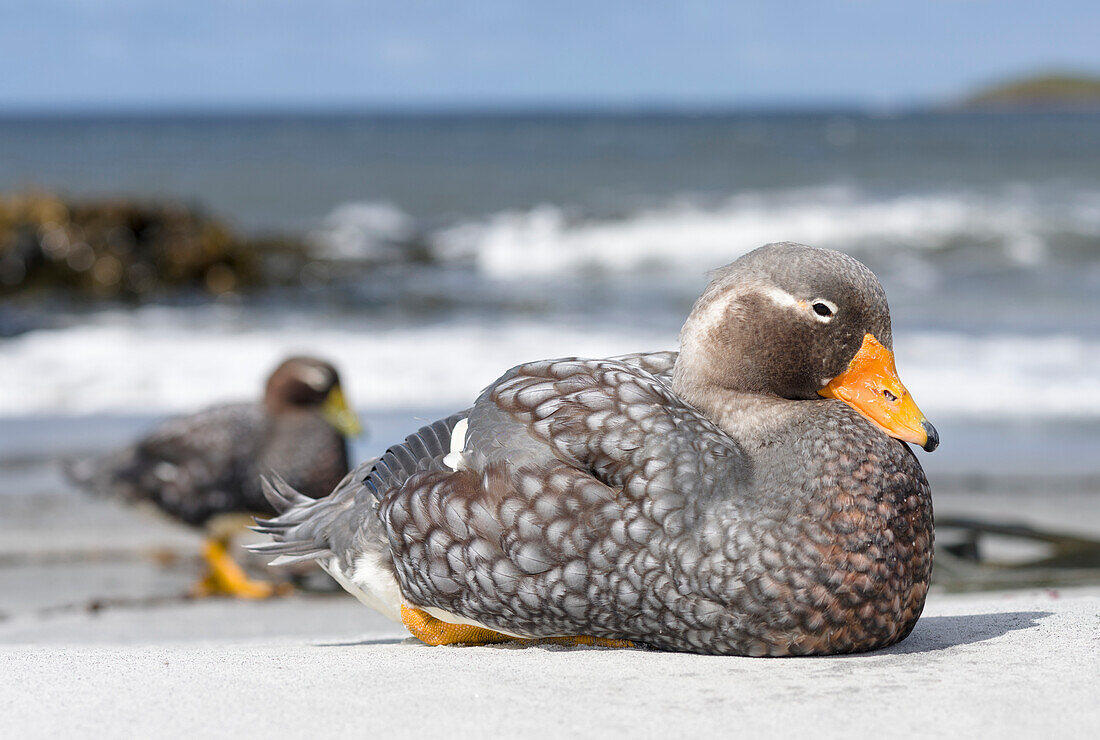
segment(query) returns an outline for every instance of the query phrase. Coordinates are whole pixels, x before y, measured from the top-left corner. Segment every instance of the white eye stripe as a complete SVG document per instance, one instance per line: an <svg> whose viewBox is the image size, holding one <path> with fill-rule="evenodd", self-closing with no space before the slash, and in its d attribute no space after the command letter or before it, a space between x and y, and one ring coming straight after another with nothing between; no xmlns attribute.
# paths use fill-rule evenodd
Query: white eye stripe
<svg viewBox="0 0 1100 740"><path fill-rule="evenodd" d="M766 286L760 290L760 293L771 300L777 305L784 307L798 307L800 302L792 295L775 286Z"/></svg>
<svg viewBox="0 0 1100 740"><path fill-rule="evenodd" d="M768 286L761 289L760 293L769 299L778 306L790 308L796 308L807 311L816 320L822 323L828 323L834 318L838 310L837 305L828 299L816 298L808 302L797 298L791 294L775 286ZM816 312L813 307L816 304L821 304L830 310L828 315L822 315Z"/></svg>
<svg viewBox="0 0 1100 740"><path fill-rule="evenodd" d="M300 380L307 385L317 391L321 392L328 388L331 383L331 379L328 372L323 369L311 366L302 365L299 369L297 374Z"/></svg>

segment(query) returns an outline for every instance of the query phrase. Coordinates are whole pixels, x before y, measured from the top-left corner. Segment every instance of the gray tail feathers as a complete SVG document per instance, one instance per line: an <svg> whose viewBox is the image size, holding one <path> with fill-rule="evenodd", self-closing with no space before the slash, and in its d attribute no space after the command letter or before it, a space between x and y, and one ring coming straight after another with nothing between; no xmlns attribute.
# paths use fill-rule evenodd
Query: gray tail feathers
<svg viewBox="0 0 1100 740"><path fill-rule="evenodd" d="M272 565L281 565L320 558L330 554L327 543L318 540L316 527L310 526L316 505L323 503L326 499L314 500L297 491L281 477L273 474L269 477L261 477L261 484L265 498L277 513L275 517L266 520L258 519L252 530L272 536L272 542L246 546L250 551L278 556L272 561Z"/></svg>
<svg viewBox="0 0 1100 740"><path fill-rule="evenodd" d="M324 558L332 556L331 535L333 524L348 507L351 502L346 494L355 484L354 471L347 475L328 498L312 499L297 491L279 476L262 477L261 482L265 497L277 513L275 517L265 520L257 519L253 530L271 536L272 542L246 546L249 551L279 556L272 561L272 565L285 565L297 562Z"/></svg>
<svg viewBox="0 0 1100 740"><path fill-rule="evenodd" d="M314 500L297 491L284 479L276 473L271 473L270 476L261 476L261 482L262 490L265 498L277 514L276 520L296 506L304 504Z"/></svg>

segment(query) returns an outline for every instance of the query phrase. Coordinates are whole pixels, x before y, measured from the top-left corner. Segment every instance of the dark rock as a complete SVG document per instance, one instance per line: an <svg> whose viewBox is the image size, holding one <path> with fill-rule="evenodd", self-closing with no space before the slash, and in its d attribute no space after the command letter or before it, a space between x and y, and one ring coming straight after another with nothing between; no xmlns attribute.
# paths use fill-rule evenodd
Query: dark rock
<svg viewBox="0 0 1100 740"><path fill-rule="evenodd" d="M136 299L185 290L218 295L295 281L310 258L305 244L292 236L260 239L242 237L222 222L194 208L174 203L124 199L66 200L49 193L19 193L0 196L0 296L35 290L59 290L95 297ZM276 256L274 271L264 266L269 256Z"/></svg>

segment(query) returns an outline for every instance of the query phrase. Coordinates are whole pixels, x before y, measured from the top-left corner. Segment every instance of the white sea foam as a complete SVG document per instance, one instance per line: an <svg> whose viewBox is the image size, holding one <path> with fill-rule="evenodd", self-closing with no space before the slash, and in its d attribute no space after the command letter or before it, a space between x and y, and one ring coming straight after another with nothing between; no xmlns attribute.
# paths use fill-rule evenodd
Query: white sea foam
<svg viewBox="0 0 1100 740"><path fill-rule="evenodd" d="M308 236L320 256L332 259L358 260L374 262L400 260L402 256L400 245L414 235L413 219L391 203L381 202L362 202L341 205L326 217L321 227Z"/></svg>
<svg viewBox="0 0 1100 740"><path fill-rule="evenodd" d="M191 325L163 312L140 311L67 328L35 331L0 343L0 416L40 413L163 412L186 410L222 400L255 397L266 373L285 354L305 351L330 358L340 366L350 396L361 408L464 407L508 367L530 359L576 355L603 356L646 349L675 348L675 333L611 327L597 328L533 320L432 324L400 329L364 325L335 327L321 318L298 319L293 325L259 328L221 326L217 316L190 317ZM930 418L1100 418L1100 341L1070 335L1026 336L1000 335L969 337L961 334L918 332L895 336L900 375Z"/></svg>
<svg viewBox="0 0 1100 740"><path fill-rule="evenodd" d="M532 358L576 355L599 356L633 351L640 347L670 347L676 336L660 337L640 331L596 333L537 322L506 322L502 324L434 324L399 330L360 324L358 328L330 328L323 319L274 328L221 328L209 324L197 329L191 321L165 321L163 312L138 312L131 316L114 315L94 324L35 331L0 343L5 362L0 363L0 416L36 412L175 411L223 400L255 397L267 373L285 354L308 353L331 359L339 368L350 395L359 406L400 407L446 404L456 406L469 405L482 388L511 366Z"/></svg>
<svg viewBox="0 0 1100 740"><path fill-rule="evenodd" d="M655 267L698 271L724 263L760 245L782 239L841 249L856 254L888 250L924 253L961 244L991 245L1005 261L1027 265L1042 261L1051 247L1049 234L1074 233L1100 238L1100 194L1077 192L1073 202L1051 207L1043 195L1023 186L992 194L946 192L881 198L840 186L741 194L709 207L682 199L615 219L573 218L559 206L545 205L525 211L504 212L442 230L431 238L438 257L472 261L484 274L502 277L567 274L585 271L626 272Z"/></svg>

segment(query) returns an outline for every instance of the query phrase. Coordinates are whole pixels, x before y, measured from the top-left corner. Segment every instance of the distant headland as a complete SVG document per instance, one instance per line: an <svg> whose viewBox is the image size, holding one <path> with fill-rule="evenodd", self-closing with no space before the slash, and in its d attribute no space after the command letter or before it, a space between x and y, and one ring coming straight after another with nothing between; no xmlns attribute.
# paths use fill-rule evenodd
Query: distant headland
<svg viewBox="0 0 1100 740"><path fill-rule="evenodd" d="M1034 109L1039 110L1100 109L1100 75L1063 72L1049 72L1020 77L999 82L980 88L966 96L952 107L974 110L1011 110Z"/></svg>

